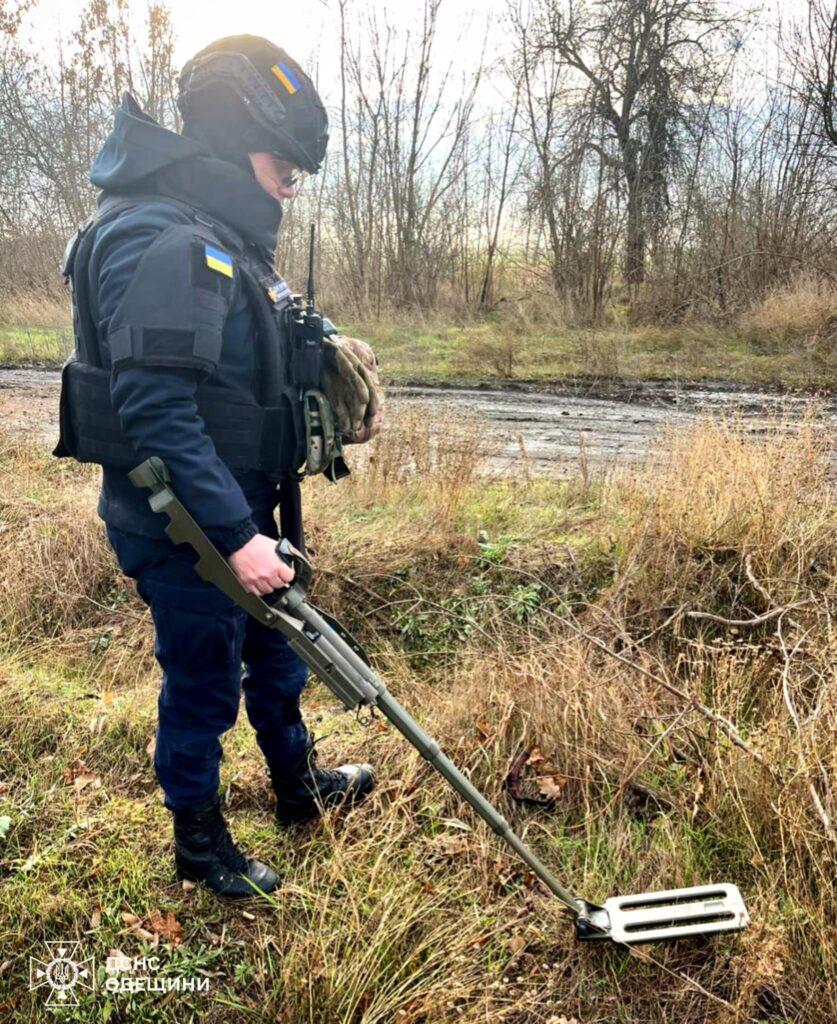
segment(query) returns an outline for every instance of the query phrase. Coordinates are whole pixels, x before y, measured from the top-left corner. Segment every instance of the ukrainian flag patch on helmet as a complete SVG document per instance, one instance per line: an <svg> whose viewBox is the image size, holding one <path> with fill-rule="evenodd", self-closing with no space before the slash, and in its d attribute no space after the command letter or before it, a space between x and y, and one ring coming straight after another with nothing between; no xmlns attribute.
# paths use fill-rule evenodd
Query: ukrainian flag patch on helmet
<svg viewBox="0 0 837 1024"><path fill-rule="evenodd" d="M232 257L225 253L207 244L204 246L206 266L229 278L233 278L233 264Z"/></svg>
<svg viewBox="0 0 837 1024"><path fill-rule="evenodd" d="M301 88L301 84L295 75L287 65L283 63L277 63L271 67L271 70L290 94L293 95Z"/></svg>

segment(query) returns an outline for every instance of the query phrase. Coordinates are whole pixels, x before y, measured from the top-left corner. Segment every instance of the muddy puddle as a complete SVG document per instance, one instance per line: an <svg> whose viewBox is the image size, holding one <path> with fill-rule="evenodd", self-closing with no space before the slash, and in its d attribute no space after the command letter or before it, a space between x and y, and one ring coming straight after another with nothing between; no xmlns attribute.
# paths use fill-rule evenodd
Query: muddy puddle
<svg viewBox="0 0 837 1024"><path fill-rule="evenodd" d="M575 393L561 394L524 389L512 391L481 388L457 390L428 387L392 388L388 392L392 406L424 405L431 414L442 417L456 410L483 418L495 452L494 460L498 466L509 466L524 456L535 472L563 472L582 459L606 468L641 460L666 428L686 427L704 417L736 417L743 431L756 435L778 429L791 430L807 415L814 415L828 433L837 432L837 397L815 400L765 392L715 387L673 387L669 385L641 384L633 388L619 385L619 397Z"/></svg>
<svg viewBox="0 0 837 1024"><path fill-rule="evenodd" d="M783 422L780 429L793 430L804 416L813 414L830 437L837 435L837 395L815 400L766 391L717 385L698 386L651 382L633 385L620 383L600 388L605 393L591 394L589 385L569 388L566 393L548 392L524 386L512 390L418 386L388 388L388 406L394 411L422 406L427 415L443 420L461 412L483 421L496 469L510 468L524 456L533 472L564 473L583 457L590 464L607 468L639 461L667 427L685 427L703 417L737 416L743 431L756 435L777 429L777 421ZM49 442L54 439L60 373L52 370L0 369L0 415L4 424ZM832 459L837 470L837 451Z"/></svg>

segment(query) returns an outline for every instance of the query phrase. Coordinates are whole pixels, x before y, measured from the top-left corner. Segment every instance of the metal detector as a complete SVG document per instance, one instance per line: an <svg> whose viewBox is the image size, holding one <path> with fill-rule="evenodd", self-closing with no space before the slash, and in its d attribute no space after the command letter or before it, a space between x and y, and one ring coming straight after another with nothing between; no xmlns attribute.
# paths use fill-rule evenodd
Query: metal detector
<svg viewBox="0 0 837 1024"><path fill-rule="evenodd" d="M600 906L574 895L564 888L498 812L441 751L439 747L389 693L358 643L336 621L309 602L306 593L312 574L310 563L284 538L277 545L277 554L296 570L294 582L282 591L274 605L246 591L228 564L172 491L169 474L162 459L150 458L128 474L134 486L152 491L149 501L152 510L168 516L167 535L175 544L188 543L199 556L195 569L201 578L216 586L263 625L283 633L291 647L349 711L365 706L377 708L519 857L573 915L576 938L585 941L611 941L623 944L651 942L740 930L748 924L749 916L737 887L728 883L609 898Z"/></svg>

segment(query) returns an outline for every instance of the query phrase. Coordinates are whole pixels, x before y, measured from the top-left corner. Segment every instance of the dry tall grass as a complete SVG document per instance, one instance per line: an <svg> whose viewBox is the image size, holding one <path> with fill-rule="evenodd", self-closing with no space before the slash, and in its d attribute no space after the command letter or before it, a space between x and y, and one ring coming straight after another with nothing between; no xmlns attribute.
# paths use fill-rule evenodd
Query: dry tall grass
<svg viewBox="0 0 837 1024"><path fill-rule="evenodd" d="M833 365L837 357L837 285L834 281L806 271L796 276L788 283L775 288L746 312L741 319L740 326L747 332L774 343L797 341L816 360Z"/></svg>
<svg viewBox="0 0 837 1024"><path fill-rule="evenodd" d="M14 326L25 325L32 328L70 327L72 322L69 299L57 297L48 293L31 292L0 295L0 326Z"/></svg>
<svg viewBox="0 0 837 1024"><path fill-rule="evenodd" d="M589 897L727 879L741 885L755 922L742 936L630 953L575 946L557 908L402 740L376 725L325 742L336 753L363 753L376 761L383 782L372 807L283 841L286 885L250 925L231 912L168 889L168 827L141 756L155 696L147 617L113 570L93 510L94 475L7 441L0 465L6 540L0 552L0 612L13 665L50 666L68 688L84 666L84 688L117 694L89 728L83 709L43 700L45 681L2 687L4 744L13 751L11 813L27 821L7 858L16 874L6 896L4 939L25 952L38 935L85 928L92 900L105 904L127 849L133 863L101 942L131 943L118 929L120 906L141 914L162 900L190 927L187 942L196 957L208 935L225 935L225 1019L356 1024L403 1022L650 1024L758 1021L824 1024L837 1019L837 945L835 808L837 521L825 439L813 423L751 439L733 424L709 425L668 438L640 472L597 490L535 480L504 484L482 475L471 424L441 442L427 422L413 417L383 437L347 487L317 483L310 493L320 601L362 633L393 690L570 884ZM238 833L264 856L277 857L253 745L241 729L229 741L226 786ZM79 758L103 780L102 790L82 801L90 830L84 849L62 842L61 774ZM510 803L502 783L520 749L531 751L521 784L552 803L536 810ZM53 845L39 882L18 870L45 834ZM15 994L13 1020L26 1020L31 997ZM314 716L329 722L329 704L313 694ZM70 886L46 901L42 886ZM128 811L144 823L138 833L125 823Z"/></svg>

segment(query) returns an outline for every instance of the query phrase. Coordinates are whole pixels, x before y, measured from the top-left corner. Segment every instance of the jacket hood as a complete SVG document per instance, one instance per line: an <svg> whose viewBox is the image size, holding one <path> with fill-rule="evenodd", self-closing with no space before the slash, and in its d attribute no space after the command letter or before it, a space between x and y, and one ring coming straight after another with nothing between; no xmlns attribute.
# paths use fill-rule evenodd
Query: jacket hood
<svg viewBox="0 0 837 1024"><path fill-rule="evenodd" d="M116 113L113 127L91 167L90 180L106 194L135 194L168 196L198 208L238 231L246 238L268 251L274 250L283 207L262 189L251 174L236 165L215 157L199 142L166 129L145 113L133 97L126 92Z"/></svg>
<svg viewBox="0 0 837 1024"><path fill-rule="evenodd" d="M120 192L129 190L163 168L188 159L207 154L207 150L197 142L164 128L144 112L133 97L126 93L116 112L113 126L102 148L94 160L90 172L90 180L96 186L106 191Z"/></svg>

